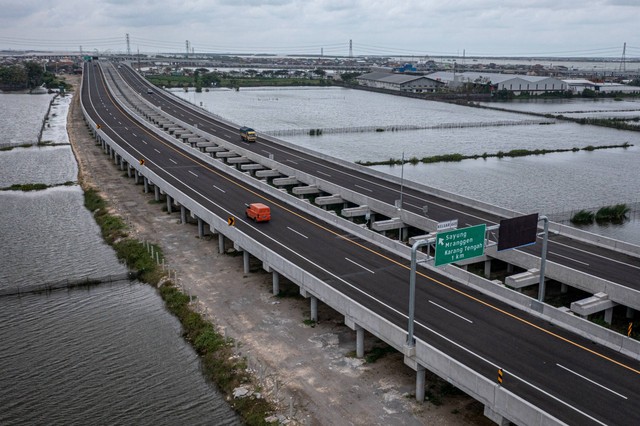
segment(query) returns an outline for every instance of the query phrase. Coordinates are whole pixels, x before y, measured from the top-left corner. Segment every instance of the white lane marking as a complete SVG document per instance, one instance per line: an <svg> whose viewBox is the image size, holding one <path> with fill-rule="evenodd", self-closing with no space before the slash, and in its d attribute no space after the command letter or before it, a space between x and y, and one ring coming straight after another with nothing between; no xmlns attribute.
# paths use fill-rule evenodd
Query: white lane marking
<svg viewBox="0 0 640 426"><path fill-rule="evenodd" d="M322 175L329 177L331 177L331 175L320 171L318 170L316 170L316 173Z"/></svg>
<svg viewBox="0 0 640 426"><path fill-rule="evenodd" d="M125 126L124 129L128 131L129 130L128 127Z"/></svg>
<svg viewBox="0 0 640 426"><path fill-rule="evenodd" d="M296 164L296 165L299 163L290 159L288 159L285 161L292 163L292 164Z"/></svg>
<svg viewBox="0 0 640 426"><path fill-rule="evenodd" d="M288 227L286 228L293 232L307 239L309 238L309 237L295 230L290 227Z"/></svg>
<svg viewBox="0 0 640 426"><path fill-rule="evenodd" d="M403 205L405 205L413 207L418 209L422 209L423 207L424 206L419 206L409 203L403 201Z"/></svg>
<svg viewBox="0 0 640 426"><path fill-rule="evenodd" d="M345 257L345 261L346 260L365 270L373 274L375 274L376 273L372 270L365 267L350 259Z"/></svg>
<svg viewBox="0 0 640 426"><path fill-rule="evenodd" d="M136 137L137 137L137 134L136 133L132 133L133 136Z"/></svg>
<svg viewBox="0 0 640 426"><path fill-rule="evenodd" d="M169 159L171 162L177 165L178 164L175 160L171 159Z"/></svg>
<svg viewBox="0 0 640 426"><path fill-rule="evenodd" d="M408 319L408 316L404 313L364 291L360 288L341 277L301 255L262 231L249 222L243 221L246 225L251 227L259 233L295 256L299 257L315 267L331 276L358 292L399 315L404 318ZM566 402L517 376L509 371L504 370L517 379L543 394L557 401L567 407L588 418L601 425L605 426L607 425ZM501 367L449 338L419 322L415 321L417 325L447 341L457 347L481 360L497 369ZM232 216L232 213L212 200L208 200L215 206ZM133 146L121 137L120 138L123 142L135 151L139 151ZM205 195L194 189L192 191L207 200Z"/></svg>
<svg viewBox="0 0 640 426"><path fill-rule="evenodd" d="M557 253L550 251L547 253L570 260L574 262L582 264L586 266L589 266L589 263L583 262L567 256L561 255Z"/></svg>
<svg viewBox="0 0 640 426"><path fill-rule="evenodd" d="M628 399L627 397L604 386L568 368L562 365L556 363L557 366L583 379L608 391L626 400Z"/></svg>
<svg viewBox="0 0 640 426"><path fill-rule="evenodd" d="M361 189L365 190L369 192L373 192L373 190L369 188L361 186L357 184L354 185L354 186Z"/></svg>
<svg viewBox="0 0 640 426"><path fill-rule="evenodd" d="M149 144L144 140L141 141L145 144Z"/></svg>
<svg viewBox="0 0 640 426"><path fill-rule="evenodd" d="M229 137L231 136L225 133L223 136L227 138L231 138Z"/></svg>
<svg viewBox="0 0 640 426"><path fill-rule="evenodd" d="M162 154L161 153L158 149L154 148L154 152L155 150L158 154Z"/></svg>
<svg viewBox="0 0 640 426"><path fill-rule="evenodd" d="M198 177L198 175L192 171L190 169L188 172L196 177Z"/></svg>
<svg viewBox="0 0 640 426"><path fill-rule="evenodd" d="M639 266L632 265L609 257L597 254L581 249L566 245L566 244L558 242L552 240L548 240L550 244L555 244L584 253L588 254L589 255L601 258L606 260L624 265L633 268L640 270Z"/></svg>
<svg viewBox="0 0 640 426"><path fill-rule="evenodd" d="M120 121L117 122L119 123L117 124L122 125L122 122Z"/></svg>
<svg viewBox="0 0 640 426"><path fill-rule="evenodd" d="M213 185L213 187L223 193L226 193L226 191L220 188L215 185Z"/></svg>
<svg viewBox="0 0 640 426"><path fill-rule="evenodd" d="M473 324L473 321L466 318L461 315L456 313L451 310L446 308L431 300L429 300L429 304L430 303L462 319L472 324Z"/></svg>

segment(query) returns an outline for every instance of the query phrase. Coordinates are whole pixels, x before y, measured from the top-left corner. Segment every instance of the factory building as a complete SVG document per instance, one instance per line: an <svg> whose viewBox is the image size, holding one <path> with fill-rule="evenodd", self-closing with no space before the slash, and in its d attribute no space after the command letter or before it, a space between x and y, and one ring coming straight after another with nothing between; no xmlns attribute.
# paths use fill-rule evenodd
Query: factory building
<svg viewBox="0 0 640 426"><path fill-rule="evenodd" d="M371 72L357 77L358 83L363 86L408 92L420 93L427 92L434 92L438 88L444 86L444 83L422 75L414 75L400 74L385 72Z"/></svg>
<svg viewBox="0 0 640 426"><path fill-rule="evenodd" d="M517 95L524 92L532 94L540 94L548 92L568 91L568 84L561 80L553 77L544 77L523 75L492 73L468 72L459 73L447 72L436 72L427 75L427 77L444 83L453 90L463 85L467 84L490 85L493 92L504 90L510 91Z"/></svg>

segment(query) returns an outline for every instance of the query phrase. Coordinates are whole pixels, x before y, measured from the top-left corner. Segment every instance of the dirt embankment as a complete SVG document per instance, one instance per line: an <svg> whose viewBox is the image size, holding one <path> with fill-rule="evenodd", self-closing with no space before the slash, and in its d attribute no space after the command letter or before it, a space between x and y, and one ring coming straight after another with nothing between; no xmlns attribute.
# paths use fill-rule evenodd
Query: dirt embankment
<svg viewBox="0 0 640 426"><path fill-rule="evenodd" d="M281 278L281 291L291 296L275 297L271 295L271 275L262 271L260 262L252 261L250 274L244 274L241 258L217 253L216 237L198 238L197 227L192 224L181 225L178 213L170 215L161 210L162 204L151 203L154 194L144 194L142 185L136 185L105 156L87 131L78 100L78 90L71 106L67 129L79 167L79 181L83 187L94 186L111 205L114 213L120 215L130 226L135 238L154 242L161 246L171 269L177 271L177 280L184 290L197 298L199 309L229 336L239 342L238 351L247 358L263 386L262 392L277 399L284 415L293 414L293 423L315 425L452 425L493 424L482 413L481 405L428 374L427 381L429 401L421 404L415 402L415 373L403 364L402 354L391 352L371 364L355 358L355 333L343 325L343 316L319 303L319 322L312 327L303 322L309 318L309 302L296 295L297 287ZM365 340L365 351L384 345L368 334ZM76 76L73 86L80 87Z"/></svg>

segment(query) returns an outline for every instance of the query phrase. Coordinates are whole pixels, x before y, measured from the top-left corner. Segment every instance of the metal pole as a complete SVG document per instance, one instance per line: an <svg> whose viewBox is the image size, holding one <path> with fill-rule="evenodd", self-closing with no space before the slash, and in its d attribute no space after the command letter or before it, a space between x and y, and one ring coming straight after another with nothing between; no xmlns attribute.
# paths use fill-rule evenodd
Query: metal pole
<svg viewBox="0 0 640 426"><path fill-rule="evenodd" d="M403 184L404 164L404 150L402 153L401 173L401 177L400 196L399 209L402 210L403 194Z"/></svg>
<svg viewBox="0 0 640 426"><path fill-rule="evenodd" d="M549 221L547 216L540 216L538 219L544 221L543 241L541 257L540 270L540 279L539 286L538 301L544 302L545 290L545 270L547 250L548 236L548 225Z"/></svg>
<svg viewBox="0 0 640 426"><path fill-rule="evenodd" d="M430 241L426 240L419 240L413 244L411 251L411 263L410 282L409 305L408 331L407 346L411 347L415 346L414 331L415 302L415 291L417 256L417 248L430 244Z"/></svg>

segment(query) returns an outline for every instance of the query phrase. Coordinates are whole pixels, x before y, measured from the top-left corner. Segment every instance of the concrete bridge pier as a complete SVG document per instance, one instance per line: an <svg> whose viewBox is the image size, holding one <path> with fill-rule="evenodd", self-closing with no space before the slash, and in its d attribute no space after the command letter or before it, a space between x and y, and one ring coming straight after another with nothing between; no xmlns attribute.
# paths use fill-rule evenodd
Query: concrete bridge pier
<svg viewBox="0 0 640 426"><path fill-rule="evenodd" d="M488 406L484 405L484 416L488 418L500 426L508 426L511 424L509 420L506 419L501 415L497 413L492 409Z"/></svg>
<svg viewBox="0 0 640 426"><path fill-rule="evenodd" d="M424 366L417 364L416 369L416 401L420 402L424 402L425 394L425 383L426 371Z"/></svg>
<svg viewBox="0 0 640 426"><path fill-rule="evenodd" d="M626 310L626 318L629 319L633 319L634 317L634 313L635 313L633 308L629 307L627 307Z"/></svg>
<svg viewBox="0 0 640 426"><path fill-rule="evenodd" d="M199 238L203 238L205 235L205 229L204 225L205 223L201 218L197 217L198 233Z"/></svg>
<svg viewBox="0 0 640 426"><path fill-rule="evenodd" d="M484 275L486 279L488 279L490 278L491 270L491 259L487 259L484 263Z"/></svg>
<svg viewBox="0 0 640 426"><path fill-rule="evenodd" d="M514 270L514 265L510 263L508 263L507 266L507 273L509 274L513 274Z"/></svg>
<svg viewBox="0 0 640 426"><path fill-rule="evenodd" d="M243 270L245 274L248 274L250 271L250 263L249 265L250 258L250 254L245 250L243 250Z"/></svg>
<svg viewBox="0 0 640 426"><path fill-rule="evenodd" d="M272 294L276 296L280 293L279 286L279 273L276 271L272 271Z"/></svg>
<svg viewBox="0 0 640 426"><path fill-rule="evenodd" d="M218 251L221 255L222 254L225 252L225 237L222 233L218 233Z"/></svg>
<svg viewBox="0 0 640 426"><path fill-rule="evenodd" d="M143 178L144 186L144 193L148 193L149 191L149 181L147 177L145 177Z"/></svg>
<svg viewBox="0 0 640 426"><path fill-rule="evenodd" d="M140 173L137 169L135 169L134 174L134 181L136 185L139 183Z"/></svg>
<svg viewBox="0 0 640 426"><path fill-rule="evenodd" d="M127 172L128 178L132 178L132 166L129 164L127 168Z"/></svg>
<svg viewBox="0 0 640 426"><path fill-rule="evenodd" d="M315 322L319 321L318 320L318 298L312 295L310 297L310 319Z"/></svg>
<svg viewBox="0 0 640 426"><path fill-rule="evenodd" d="M113 155L114 164L117 166L119 166L119 161L120 157L114 150Z"/></svg>
<svg viewBox="0 0 640 426"><path fill-rule="evenodd" d="M357 324L355 325L356 337L356 357L359 358L363 358L364 356L364 328L363 328Z"/></svg>
<svg viewBox="0 0 640 426"><path fill-rule="evenodd" d="M168 194L166 194L167 211L170 215L172 212L172 199L170 195Z"/></svg>
<svg viewBox="0 0 640 426"><path fill-rule="evenodd" d="M180 205L181 223L182 224L186 224L187 221L186 214L187 209L182 205Z"/></svg>
<svg viewBox="0 0 640 426"><path fill-rule="evenodd" d="M159 202L160 200L160 188L156 185L154 185L154 198L156 202Z"/></svg>

